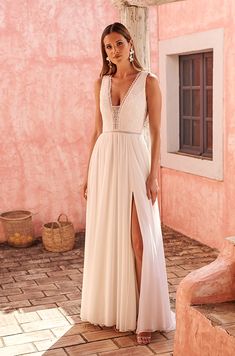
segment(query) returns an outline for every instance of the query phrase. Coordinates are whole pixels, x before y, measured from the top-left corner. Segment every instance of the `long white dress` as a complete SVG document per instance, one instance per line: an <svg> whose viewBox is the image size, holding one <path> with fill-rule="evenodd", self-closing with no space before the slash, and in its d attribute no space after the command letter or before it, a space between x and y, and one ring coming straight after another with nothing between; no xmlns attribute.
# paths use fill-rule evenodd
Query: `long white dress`
<svg viewBox="0 0 235 356"><path fill-rule="evenodd" d="M108 326L114 326L121 331L136 330L136 332L163 330L167 331L175 329L175 314L171 311L170 306L165 261L159 213L157 200L153 206L146 194L146 181L150 168L150 154L143 136L144 123L147 116L147 107L145 85L148 71L141 71L137 75L119 107L113 107L111 99L111 76L103 76L100 93L100 106L103 123L103 130L96 142L92 152L89 167L88 178L85 244L85 255L82 294L81 313L81 319L90 323ZM135 262L131 239L131 210L133 197L135 202L143 241L143 251L140 295L138 292L135 269Z"/></svg>

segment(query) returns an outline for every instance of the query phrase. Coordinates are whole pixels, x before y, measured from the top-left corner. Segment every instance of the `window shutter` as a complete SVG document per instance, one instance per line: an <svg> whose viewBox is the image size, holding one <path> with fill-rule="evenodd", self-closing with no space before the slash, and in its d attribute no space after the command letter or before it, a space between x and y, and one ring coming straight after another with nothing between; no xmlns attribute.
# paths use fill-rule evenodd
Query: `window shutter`
<svg viewBox="0 0 235 356"><path fill-rule="evenodd" d="M180 152L201 156L212 157L212 97L213 59L212 52L208 52L206 53L200 53L189 55L180 56L180 89Z"/></svg>

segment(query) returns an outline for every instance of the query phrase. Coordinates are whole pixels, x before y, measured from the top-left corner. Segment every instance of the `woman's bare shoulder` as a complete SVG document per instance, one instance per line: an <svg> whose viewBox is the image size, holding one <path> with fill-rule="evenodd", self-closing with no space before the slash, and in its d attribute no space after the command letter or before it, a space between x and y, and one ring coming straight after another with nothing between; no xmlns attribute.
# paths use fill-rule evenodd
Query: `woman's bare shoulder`
<svg viewBox="0 0 235 356"><path fill-rule="evenodd" d="M153 73L149 72L146 79L146 89L147 97L154 95L159 92L160 92L159 81L158 76Z"/></svg>
<svg viewBox="0 0 235 356"><path fill-rule="evenodd" d="M150 86L155 85L160 82L159 81L159 80L157 75L151 72L148 72L146 80L147 84L148 85Z"/></svg>
<svg viewBox="0 0 235 356"><path fill-rule="evenodd" d="M95 78L94 84L95 88L100 88L102 82L102 78L100 77L96 79Z"/></svg>

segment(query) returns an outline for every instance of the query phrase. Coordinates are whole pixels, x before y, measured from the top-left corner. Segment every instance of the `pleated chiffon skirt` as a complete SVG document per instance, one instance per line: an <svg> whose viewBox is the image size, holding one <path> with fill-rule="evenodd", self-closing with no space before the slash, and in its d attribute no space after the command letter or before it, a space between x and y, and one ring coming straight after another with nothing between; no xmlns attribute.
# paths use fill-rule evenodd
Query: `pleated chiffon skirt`
<svg viewBox="0 0 235 356"><path fill-rule="evenodd" d="M142 134L130 132L113 131L111 132L104 132L98 137L90 159L88 179L88 194L86 216L85 254L81 312L81 319L99 325L114 326L121 331L136 330L136 332L162 330L167 331L175 329L175 315L170 308L169 295L158 205L157 200L153 206L146 194L146 180L148 176L150 167L150 154ZM132 200L134 198L143 241L143 252L140 295L138 292L135 267L135 261L131 237L131 218Z"/></svg>

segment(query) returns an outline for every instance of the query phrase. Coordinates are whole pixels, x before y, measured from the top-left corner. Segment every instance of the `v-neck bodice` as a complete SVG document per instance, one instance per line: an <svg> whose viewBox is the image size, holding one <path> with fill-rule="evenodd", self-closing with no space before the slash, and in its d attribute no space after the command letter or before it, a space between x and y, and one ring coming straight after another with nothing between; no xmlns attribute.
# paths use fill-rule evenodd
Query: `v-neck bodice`
<svg viewBox="0 0 235 356"><path fill-rule="evenodd" d="M113 106L111 98L111 77L107 75L103 77L101 86L100 95L100 108L102 116L103 126L103 132L122 131L133 133L141 133L143 129L144 122L146 118L147 112L146 92L145 88L146 78L149 72L145 71L140 71L142 72L138 73L134 80L131 84L123 98L119 106Z"/></svg>
<svg viewBox="0 0 235 356"><path fill-rule="evenodd" d="M112 75L109 76L110 79L109 88L110 102L113 107L120 106L122 106L124 104L125 100L132 88L135 84L135 82L139 79L137 78L141 75L141 71L137 73L134 79L129 86L122 99L121 101L120 99L120 104L118 105L113 105L112 102Z"/></svg>

